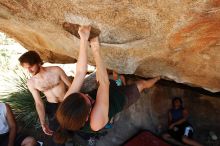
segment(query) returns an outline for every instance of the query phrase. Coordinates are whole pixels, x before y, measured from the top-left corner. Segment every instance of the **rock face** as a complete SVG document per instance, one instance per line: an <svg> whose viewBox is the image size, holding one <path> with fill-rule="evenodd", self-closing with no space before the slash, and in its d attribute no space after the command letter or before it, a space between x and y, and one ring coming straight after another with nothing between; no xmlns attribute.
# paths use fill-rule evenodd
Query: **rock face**
<svg viewBox="0 0 220 146"><path fill-rule="evenodd" d="M100 37L102 48L102 54L109 69L113 69L120 73L129 74L135 74L144 77L150 77L160 75L167 79L174 80L177 82L200 87L215 92L220 91L220 0L214 0L197 1L187 0L182 1L164 0L88 0L18 0L0 0L0 31L1 31L14 38L29 50L36 50L41 54L42 58L50 62L57 62L64 63L73 62L77 59L79 44L79 39L64 30L62 27L63 22L68 22L80 24L89 24L97 28L101 31ZM95 64L90 51L89 50L89 64Z"/></svg>

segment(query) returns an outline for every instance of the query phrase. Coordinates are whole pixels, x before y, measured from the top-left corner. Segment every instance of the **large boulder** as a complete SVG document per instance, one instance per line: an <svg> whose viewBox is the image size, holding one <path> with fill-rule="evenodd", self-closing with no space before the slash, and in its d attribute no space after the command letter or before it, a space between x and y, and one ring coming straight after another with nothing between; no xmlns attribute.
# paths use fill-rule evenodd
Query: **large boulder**
<svg viewBox="0 0 220 146"><path fill-rule="evenodd" d="M35 50L39 52L44 60L51 62L67 63L76 61L78 55L79 39L63 29L62 24L68 22L87 25L89 24L97 28L101 31L100 37L102 48L102 55L109 69L113 69L120 73L129 74L135 74L144 77L149 77L161 75L166 79L173 80L193 86L198 86L213 92L220 91L220 10L219 12L220 0L214 0L197 1L187 0L181 1L165 0L146 0L106 0L102 1L98 0L34 0L1 0L0 5L0 31L1 31L14 38L24 46L27 50ZM89 64L95 64L90 51L89 50Z"/></svg>

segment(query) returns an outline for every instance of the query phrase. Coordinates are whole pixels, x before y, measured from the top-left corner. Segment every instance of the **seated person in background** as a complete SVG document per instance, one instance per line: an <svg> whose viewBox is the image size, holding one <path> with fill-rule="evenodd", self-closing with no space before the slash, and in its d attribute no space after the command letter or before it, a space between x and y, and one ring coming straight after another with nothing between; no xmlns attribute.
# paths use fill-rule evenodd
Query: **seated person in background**
<svg viewBox="0 0 220 146"><path fill-rule="evenodd" d="M119 74L115 71L113 69L113 78L115 81L118 87L119 86L125 86L126 84L125 77L123 75Z"/></svg>
<svg viewBox="0 0 220 146"><path fill-rule="evenodd" d="M17 128L13 113L12 113L11 109L9 105L4 103L0 103L0 146L37 146L37 142L36 141L33 137L27 136L25 136L21 134L16 134L17 130L15 129Z"/></svg>
<svg viewBox="0 0 220 146"><path fill-rule="evenodd" d="M167 133L163 134L163 138L167 141L171 143L179 146L183 146L185 144L193 146L203 146L200 144L192 139L193 131L193 129L191 125L187 120L189 115L187 110L183 107L182 99L178 97L176 97L172 99L172 109L170 109L169 114L169 129ZM183 142L184 144L180 143Z"/></svg>
<svg viewBox="0 0 220 146"><path fill-rule="evenodd" d="M140 92L147 88L151 87L161 78L159 77L147 80L142 80L135 83L131 85L118 87L114 81L109 81L109 80L106 68L101 58L98 37L91 39L90 43L97 69L96 74L96 79L99 85L97 89L93 91L88 94L82 93L80 91L86 73L87 67L87 53L86 49L80 50L79 57L77 62L76 75L71 85L64 98L64 101L60 105L56 113L57 119L61 127L54 135L55 140L62 143L66 141L68 136L68 132L70 135L72 131L80 131L84 132L97 131L101 130L111 119L113 116L135 102L140 96ZM84 28L84 33L87 34L87 41L90 32L88 28Z"/></svg>

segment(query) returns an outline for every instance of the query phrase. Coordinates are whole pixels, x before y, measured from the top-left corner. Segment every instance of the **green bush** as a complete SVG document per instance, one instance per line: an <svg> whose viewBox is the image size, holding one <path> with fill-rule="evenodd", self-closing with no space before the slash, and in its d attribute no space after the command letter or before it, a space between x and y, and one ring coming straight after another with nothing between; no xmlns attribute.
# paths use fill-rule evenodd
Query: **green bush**
<svg viewBox="0 0 220 146"><path fill-rule="evenodd" d="M35 127L36 129L40 127L40 125L38 119L38 115L35 108L35 103L31 93L30 92L26 84L28 77L21 69L17 69L16 71L12 71L11 73L6 74L3 76L4 82L4 87L3 91L0 92L0 96L3 98L1 99L3 102L7 102L12 108L13 112L15 115L16 119L18 122L23 124L23 128L31 128Z"/></svg>

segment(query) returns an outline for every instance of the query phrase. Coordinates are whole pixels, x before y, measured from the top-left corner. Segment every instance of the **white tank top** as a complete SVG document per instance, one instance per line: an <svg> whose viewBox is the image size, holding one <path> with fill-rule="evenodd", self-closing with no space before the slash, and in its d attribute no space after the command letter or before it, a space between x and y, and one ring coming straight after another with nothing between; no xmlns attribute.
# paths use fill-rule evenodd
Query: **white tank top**
<svg viewBox="0 0 220 146"><path fill-rule="evenodd" d="M0 103L0 134L3 134L9 132L9 128L8 123L6 117L7 111L5 103Z"/></svg>

